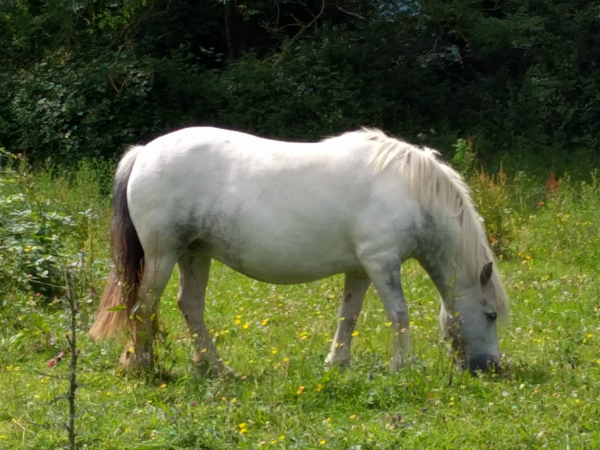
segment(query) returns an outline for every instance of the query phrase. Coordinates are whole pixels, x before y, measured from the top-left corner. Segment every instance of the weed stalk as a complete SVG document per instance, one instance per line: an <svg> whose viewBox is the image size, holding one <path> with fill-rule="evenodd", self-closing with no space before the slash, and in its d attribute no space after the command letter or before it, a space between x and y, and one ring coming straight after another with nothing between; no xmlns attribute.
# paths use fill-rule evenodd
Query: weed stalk
<svg viewBox="0 0 600 450"><path fill-rule="evenodd" d="M69 407L69 421L67 428L69 439L69 446L70 450L76 450L76 439L75 422L76 410L77 368L78 352L76 339L78 306L77 297L69 270L65 268L65 277L67 285L67 299L70 312L71 323L70 330L70 335L66 335L69 343L71 357L70 362L69 389L68 395Z"/></svg>

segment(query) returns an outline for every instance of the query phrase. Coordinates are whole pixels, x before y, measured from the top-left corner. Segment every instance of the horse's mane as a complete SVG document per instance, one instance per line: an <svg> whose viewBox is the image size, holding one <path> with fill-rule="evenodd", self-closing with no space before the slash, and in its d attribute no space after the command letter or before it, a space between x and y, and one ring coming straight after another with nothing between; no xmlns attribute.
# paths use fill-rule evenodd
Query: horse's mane
<svg viewBox="0 0 600 450"><path fill-rule="evenodd" d="M420 148L403 141L388 136L380 130L364 128L356 133L362 133L365 139L374 143L370 163L378 173L388 169L395 169L406 178L410 191L415 195L419 204L432 210L447 218L458 222L461 233L461 244L457 249L457 257L466 264L473 277L478 280L484 264L494 260L494 255L490 248L478 214L472 201L469 188L460 175L448 165L439 160L440 152L424 146ZM492 273L492 282L496 292L498 315L508 317L508 299L496 268Z"/></svg>

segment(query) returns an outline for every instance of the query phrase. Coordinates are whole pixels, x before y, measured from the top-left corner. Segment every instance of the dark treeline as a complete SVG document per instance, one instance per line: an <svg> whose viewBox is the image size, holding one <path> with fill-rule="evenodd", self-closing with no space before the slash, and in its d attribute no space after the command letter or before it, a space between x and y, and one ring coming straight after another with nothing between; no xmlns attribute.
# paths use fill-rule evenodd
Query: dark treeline
<svg viewBox="0 0 600 450"><path fill-rule="evenodd" d="M162 133L184 126L211 124L283 139L311 140L362 126L376 126L413 142L429 144L448 151L457 138L471 136L483 160L523 157L556 165L580 155L592 156L600 146L600 11L598 1L572 0L187 0L1 0L0 5L0 145L13 152L23 152L33 160L74 161L83 156L113 158L129 144L144 142Z"/></svg>

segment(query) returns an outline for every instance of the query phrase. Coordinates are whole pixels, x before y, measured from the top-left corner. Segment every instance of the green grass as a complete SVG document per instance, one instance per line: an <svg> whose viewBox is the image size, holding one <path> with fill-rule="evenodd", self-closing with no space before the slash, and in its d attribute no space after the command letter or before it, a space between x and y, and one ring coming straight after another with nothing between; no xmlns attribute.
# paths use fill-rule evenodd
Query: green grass
<svg viewBox="0 0 600 450"><path fill-rule="evenodd" d="M344 372L326 371L322 365L333 335L342 282L341 276L299 286L273 287L244 277L214 262L207 300L207 320L224 360L237 371L233 378L202 379L194 376L188 333L176 305L177 277L175 273L161 301L162 329L166 332L157 348L161 374L151 379L124 371L117 366L121 345L113 342L93 343L86 336L107 269L109 208L96 172L86 165L70 181L37 173L27 198L43 195L54 201L43 208L59 209L75 218L76 230L65 238L63 252L73 260L83 248L87 253L82 270L76 272L78 292L82 301L79 338L80 349L77 429L79 449L227 449L231 448L340 449L535 449L539 448L600 449L600 233L596 224L600 213L600 186L565 181L553 199L537 199L544 181L504 186L514 211L510 224L509 258L498 262L511 302L511 322L500 330L504 373L473 377L453 367L437 323L439 305L435 289L423 271L412 261L404 266L403 279L412 319L411 327L417 363L393 374L388 370L392 344L383 308L373 290L369 290L352 349L352 366ZM68 361L64 360L51 370L47 363L65 345L69 319L61 303L45 304L5 276L0 305L0 449L52 449L65 447L68 406L66 402ZM23 181L13 173L14 182L2 185L1 196L13 195L23 188ZM13 255L0 260L4 272ZM94 219L80 213L92 208Z"/></svg>

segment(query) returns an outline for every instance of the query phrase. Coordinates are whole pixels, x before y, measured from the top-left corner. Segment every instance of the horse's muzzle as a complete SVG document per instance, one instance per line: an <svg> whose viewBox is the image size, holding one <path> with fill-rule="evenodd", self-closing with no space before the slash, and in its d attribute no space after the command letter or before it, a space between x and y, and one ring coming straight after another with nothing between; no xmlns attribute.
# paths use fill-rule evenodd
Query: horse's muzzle
<svg viewBox="0 0 600 450"><path fill-rule="evenodd" d="M473 374L477 371L488 372L492 372L499 373L501 369L499 362L500 358L498 356L482 355L477 356L469 359L469 371Z"/></svg>

